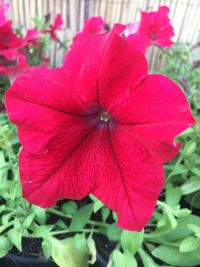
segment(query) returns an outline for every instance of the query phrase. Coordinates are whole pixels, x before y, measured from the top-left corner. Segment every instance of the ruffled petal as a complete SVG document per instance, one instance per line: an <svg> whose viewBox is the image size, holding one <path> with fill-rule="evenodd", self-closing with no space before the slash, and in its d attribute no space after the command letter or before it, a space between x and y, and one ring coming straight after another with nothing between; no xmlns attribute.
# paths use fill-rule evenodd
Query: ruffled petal
<svg viewBox="0 0 200 267"><path fill-rule="evenodd" d="M157 159L165 162L173 158L178 152L180 145L174 142L174 138L190 126L190 125L195 124L195 120L192 115L189 105L181 89L173 82L164 76L154 74L156 75L150 75L134 90L133 90L128 99L120 104L117 108L112 111L112 114L118 123L126 125L132 133L148 147L151 148Z"/></svg>

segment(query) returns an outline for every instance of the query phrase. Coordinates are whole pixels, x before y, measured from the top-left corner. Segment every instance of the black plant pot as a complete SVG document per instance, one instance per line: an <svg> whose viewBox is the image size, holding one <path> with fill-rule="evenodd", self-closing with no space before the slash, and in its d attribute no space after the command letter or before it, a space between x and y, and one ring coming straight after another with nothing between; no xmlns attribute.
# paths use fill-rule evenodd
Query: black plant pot
<svg viewBox="0 0 200 267"><path fill-rule="evenodd" d="M16 250L13 250L6 255L3 259L0 259L0 267L57 267L57 266L54 262L50 261L45 262L45 261L32 254L30 255L27 253L30 252L28 248L28 252L26 251L25 250L25 255L17 254L20 253ZM95 236L95 241L97 249L97 260L94 265L91 265L91 267L106 267L109 259L109 255L113 249L115 245L115 242L110 242L103 236ZM26 248L29 247L30 249L30 245L31 244L27 243L28 239L25 239Z"/></svg>
<svg viewBox="0 0 200 267"><path fill-rule="evenodd" d="M45 262L35 257L29 257L21 256L10 253L8 253L0 262L0 267L57 267L57 265L51 261Z"/></svg>

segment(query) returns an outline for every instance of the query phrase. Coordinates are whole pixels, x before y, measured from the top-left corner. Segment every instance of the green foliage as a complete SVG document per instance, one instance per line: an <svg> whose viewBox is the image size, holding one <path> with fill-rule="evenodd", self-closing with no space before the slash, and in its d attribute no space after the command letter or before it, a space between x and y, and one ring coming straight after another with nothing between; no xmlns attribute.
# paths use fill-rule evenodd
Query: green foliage
<svg viewBox="0 0 200 267"><path fill-rule="evenodd" d="M123 231L121 235L121 245L124 252L128 250L130 253L134 255L139 249L143 241L144 236L144 232L143 231L139 232L132 232L124 230Z"/></svg>
<svg viewBox="0 0 200 267"><path fill-rule="evenodd" d="M52 250L52 257L57 265L60 267L88 267L88 262L94 262L96 253L96 250L93 242L91 236L90 236L88 240L86 239L84 235L80 234L78 234L74 236L76 237L72 237L61 240L56 239L51 236L48 236L47 238L51 244ZM92 255L92 259L91 261L89 260L90 256L91 255ZM91 244L92 241L92 245Z"/></svg>
<svg viewBox="0 0 200 267"><path fill-rule="evenodd" d="M71 221L70 228L70 230L74 231L78 231L84 228L88 221L92 213L93 208L93 204L89 204L85 206L84 206L77 210L73 217Z"/></svg>
<svg viewBox="0 0 200 267"><path fill-rule="evenodd" d="M152 254L157 258L168 264L176 266L184 267L185 265L186 267L193 266L199 266L200 264L200 258L199 256L200 250L189 252L184 253L180 252L178 248L176 248L164 245L161 245L154 250L153 250Z"/></svg>

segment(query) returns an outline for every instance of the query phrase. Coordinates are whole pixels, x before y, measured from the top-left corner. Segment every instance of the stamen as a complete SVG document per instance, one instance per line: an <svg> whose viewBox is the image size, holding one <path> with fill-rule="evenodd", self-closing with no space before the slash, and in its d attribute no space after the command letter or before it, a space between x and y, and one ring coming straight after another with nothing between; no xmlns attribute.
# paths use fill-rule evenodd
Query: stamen
<svg viewBox="0 0 200 267"><path fill-rule="evenodd" d="M108 122L110 120L110 116L109 116L108 112L104 111L105 112L101 112L100 115L100 121L103 122Z"/></svg>

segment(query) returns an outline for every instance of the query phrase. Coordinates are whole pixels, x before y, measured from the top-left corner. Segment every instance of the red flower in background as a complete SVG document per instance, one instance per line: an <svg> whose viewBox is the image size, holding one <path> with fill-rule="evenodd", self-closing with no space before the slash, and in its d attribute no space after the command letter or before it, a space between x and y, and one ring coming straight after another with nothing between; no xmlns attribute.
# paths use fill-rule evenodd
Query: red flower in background
<svg viewBox="0 0 200 267"><path fill-rule="evenodd" d="M62 27L61 27L63 24L62 18L60 14L57 14L54 24L50 24L50 29L46 30L44 30L44 33L49 33L52 40L56 40L57 36L56 38L56 31L58 30L62 30Z"/></svg>
<svg viewBox="0 0 200 267"><path fill-rule="evenodd" d="M17 125L20 141L23 146L19 160L20 174L24 197L34 204L44 207L48 207L55 204L57 200L61 198L80 199L89 194L93 194L118 214L118 225L128 230L141 230L151 217L158 197L162 189L164 178L164 172L162 164L174 158L179 150L181 144L173 142L175 137L195 122L184 94L176 84L162 75L148 75L146 58L142 54L119 35L125 28L118 24L112 31L94 36L75 43L66 57L64 67L56 69L49 69L35 68L31 71L21 75L13 84L6 94L6 103L7 111L11 121Z"/></svg>
<svg viewBox="0 0 200 267"><path fill-rule="evenodd" d="M20 48L22 48L26 47L29 43L36 44L36 39L40 37L39 33L37 29L32 29L28 30L25 37L23 38L16 35L12 28L12 21L10 20L6 20L5 13L7 10L9 6L4 0L0 0L0 56L6 57L5 58L9 61L11 61L14 57L18 55L18 52Z"/></svg>
<svg viewBox="0 0 200 267"><path fill-rule="evenodd" d="M74 39L73 40L74 42L80 39L94 35L102 32L103 31L106 24L105 23L101 16L97 17L92 17L89 19L85 20L83 29L82 30L82 31L75 35Z"/></svg>
<svg viewBox="0 0 200 267"><path fill-rule="evenodd" d="M0 55L2 55L8 60L12 60L18 53L19 49L25 47L30 43L34 43L36 39L40 37L39 33L37 29L32 29L28 30L25 37L23 38L16 35L12 28L12 22L10 21L6 21L5 23L0 26Z"/></svg>
<svg viewBox="0 0 200 267"><path fill-rule="evenodd" d="M9 5L10 4L7 4L5 0L0 0L0 26L5 23L6 19L6 18L5 14L8 9Z"/></svg>
<svg viewBox="0 0 200 267"><path fill-rule="evenodd" d="M142 12L141 15L141 21L140 26L137 33L132 35L128 35L128 41L136 47L140 49L141 51L145 52L146 48L150 45L154 44L158 45L162 47L170 47L173 43L170 38L174 36L174 31L172 26L168 17L169 9L167 6L163 6L159 7L158 11L148 12Z"/></svg>
<svg viewBox="0 0 200 267"><path fill-rule="evenodd" d="M0 75L4 75L8 77L9 78L11 83L13 83L16 78L23 72L27 71L30 67L27 62L26 58L23 54L19 53L18 54L13 60L9 61L3 56L0 56Z"/></svg>

